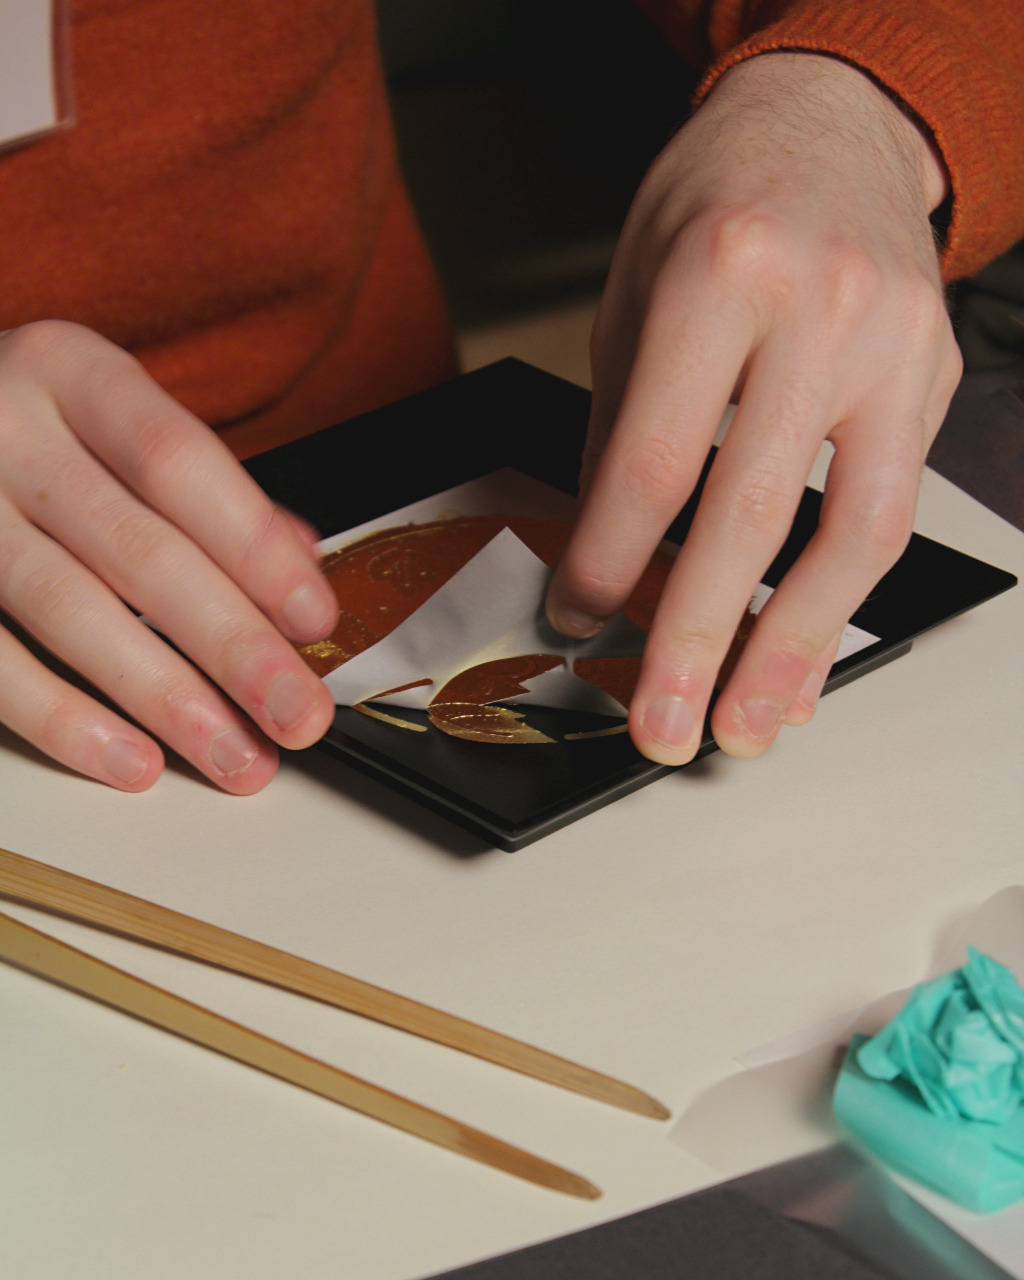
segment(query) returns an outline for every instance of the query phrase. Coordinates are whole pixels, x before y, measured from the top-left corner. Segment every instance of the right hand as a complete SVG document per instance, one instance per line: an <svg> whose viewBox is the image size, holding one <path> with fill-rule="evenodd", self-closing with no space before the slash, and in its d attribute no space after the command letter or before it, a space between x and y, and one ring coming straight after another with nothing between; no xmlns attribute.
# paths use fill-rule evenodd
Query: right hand
<svg viewBox="0 0 1024 1280"><path fill-rule="evenodd" d="M583 500L574 533L548 589L548 616L559 631L581 639L595 634L627 599L667 528L691 495L727 404L737 406L654 617L630 711L630 730L637 749L660 764L683 765L698 751L716 679L753 592L783 545L814 460L826 439L834 446L817 531L766 604L713 705L709 723L719 747L737 757L765 752L783 726L811 719L845 624L907 546L924 462L959 378L961 361L948 318L929 213L943 200L947 175L926 133L867 74L829 55L778 52L755 57L732 68L659 157L639 190L619 242L593 335L594 397L582 475Z"/></svg>
<svg viewBox="0 0 1024 1280"><path fill-rule="evenodd" d="M267 784L277 768L276 744L292 749L310 746L329 728L334 711L330 694L292 647L326 637L336 623L337 602L318 569L311 530L269 500L215 435L155 384L133 357L86 328L60 321L43 321L0 335L0 612L119 707L130 720L56 673L9 629L0 624L0 723L72 770L130 792L152 786L163 768L160 739L227 792L249 795ZM176 649L132 612L143 613Z"/></svg>

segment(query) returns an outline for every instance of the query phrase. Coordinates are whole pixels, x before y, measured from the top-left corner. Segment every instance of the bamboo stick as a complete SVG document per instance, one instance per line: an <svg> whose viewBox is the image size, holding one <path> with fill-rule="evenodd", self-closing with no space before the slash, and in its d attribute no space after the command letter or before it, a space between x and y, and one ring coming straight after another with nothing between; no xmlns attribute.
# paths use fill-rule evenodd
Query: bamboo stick
<svg viewBox="0 0 1024 1280"><path fill-rule="evenodd" d="M29 905L40 907L278 986L457 1049L521 1073L650 1118L667 1119L670 1111L653 1097L628 1084L505 1035L219 927L0 848L0 894Z"/></svg>
<svg viewBox="0 0 1024 1280"><path fill-rule="evenodd" d="M0 912L0 958L201 1045L437 1145L549 1189L585 1199L597 1199L601 1190L584 1178L492 1136L311 1057L127 973Z"/></svg>

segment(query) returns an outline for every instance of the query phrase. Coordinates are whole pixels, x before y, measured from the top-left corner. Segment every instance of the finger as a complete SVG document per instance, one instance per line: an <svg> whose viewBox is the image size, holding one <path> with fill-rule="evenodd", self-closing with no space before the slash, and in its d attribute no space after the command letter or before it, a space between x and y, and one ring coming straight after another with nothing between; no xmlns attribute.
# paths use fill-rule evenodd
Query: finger
<svg viewBox="0 0 1024 1280"><path fill-rule="evenodd" d="M114 593L87 571L66 550L29 525L6 519L0 568L0 609L16 619L43 645L224 789L245 795L264 787L276 771L277 753L272 744L186 661L129 611ZM61 758L71 762L92 760L97 744L113 732L111 714L75 698ZM37 701L18 713L18 730L33 742L46 743L45 698L56 698L57 686L36 681ZM147 741L143 735L133 735L127 740L138 746ZM5 680L0 697L13 698ZM31 705L42 706L31 720Z"/></svg>
<svg viewBox="0 0 1024 1280"><path fill-rule="evenodd" d="M783 723L789 726L798 727L805 725L811 720L817 708L824 685L835 659L842 637L841 633L835 636L813 665L810 672L801 689L783 716Z"/></svg>
<svg viewBox="0 0 1024 1280"><path fill-rule="evenodd" d="M773 741L792 703L799 698L826 647L904 550L911 533L919 481L932 428L912 412L900 422L880 413L878 403L866 402L856 418L842 424L834 434L836 450L830 466L818 530L765 607L712 715L712 728L719 745L732 755L757 755Z"/></svg>
<svg viewBox="0 0 1024 1280"><path fill-rule="evenodd" d="M809 719L830 665L836 634L902 552L911 531L919 483L928 449L940 426L962 372L962 360L940 298L931 291L915 288L903 299L901 328L875 355L875 382L829 434L837 449L829 471L818 531L759 617L755 630L715 708L711 723L717 740L729 752L740 755L759 754L773 739L780 723L800 724ZM846 383L858 370L848 366ZM843 368L834 357L828 367Z"/></svg>
<svg viewBox="0 0 1024 1280"><path fill-rule="evenodd" d="M551 623L564 634L580 637L594 634L627 599L662 536L693 490L723 411L754 337L753 312L727 297L717 308L699 307L682 292L661 289L646 323L619 415L549 589L547 607Z"/></svg>
<svg viewBox="0 0 1024 1280"><path fill-rule="evenodd" d="M53 390L58 409L87 447L148 504L189 535L211 556L283 633L296 642L311 642L329 633L336 621L337 602L293 520L285 516L256 485L217 436L160 389L133 358L78 326L46 324L20 330L9 339L30 347Z"/></svg>
<svg viewBox="0 0 1024 1280"><path fill-rule="evenodd" d="M158 745L134 726L60 678L24 648L7 629L0 627L0 722L52 759L77 772L127 792L141 792L151 787L163 769L163 757Z"/></svg>
<svg viewBox="0 0 1024 1280"><path fill-rule="evenodd" d="M283 517L290 521L300 539L312 555L317 556L316 547L322 539L321 533L302 517L287 508L279 508Z"/></svg>
<svg viewBox="0 0 1024 1280"><path fill-rule="evenodd" d="M635 356L643 321L642 309L636 298L636 274L633 268L633 255L628 246L628 229L620 240L598 308L590 338L590 359L593 388L585 442L580 466L579 485L580 499L586 495L622 404Z"/></svg>
<svg viewBox="0 0 1024 1280"><path fill-rule="evenodd" d="M717 674L754 589L785 540L828 421L828 408L813 376L791 371L781 373L775 343L768 343L751 364L745 394L709 474L694 520L663 592L646 647L642 674L630 708L630 729L638 749L651 758L671 765L690 760L700 744L704 717ZM776 345L781 351L789 345L781 338Z"/></svg>
<svg viewBox="0 0 1024 1280"><path fill-rule="evenodd" d="M146 616L224 690L274 741L293 750L309 746L323 735L334 716L333 702L324 685L238 586L188 537L119 484L96 459L61 432L40 432L39 456L22 465L8 466L7 488L25 515L121 597ZM63 656L58 635L47 646ZM158 733L151 713L139 716ZM10 608L12 615L28 620L18 608ZM104 636L101 630L92 631L90 637Z"/></svg>

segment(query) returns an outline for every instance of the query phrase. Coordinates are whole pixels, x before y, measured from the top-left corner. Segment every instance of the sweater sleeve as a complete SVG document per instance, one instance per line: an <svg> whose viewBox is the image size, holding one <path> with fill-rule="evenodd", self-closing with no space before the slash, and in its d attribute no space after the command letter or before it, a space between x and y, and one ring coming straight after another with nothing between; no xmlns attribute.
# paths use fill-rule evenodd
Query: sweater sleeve
<svg viewBox="0 0 1024 1280"><path fill-rule="evenodd" d="M710 66L695 98L698 106L726 70L749 57L772 51L809 51L841 57L867 72L908 107L931 132L950 175L952 210L941 261L947 280L971 274L1024 235L1024 7L1021 0L765 0L637 0L681 55Z"/></svg>

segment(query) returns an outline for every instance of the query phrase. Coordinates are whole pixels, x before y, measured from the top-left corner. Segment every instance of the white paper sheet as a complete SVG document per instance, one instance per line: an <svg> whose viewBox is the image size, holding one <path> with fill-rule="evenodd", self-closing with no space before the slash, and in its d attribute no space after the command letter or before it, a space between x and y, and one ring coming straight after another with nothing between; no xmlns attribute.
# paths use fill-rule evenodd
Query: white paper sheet
<svg viewBox="0 0 1024 1280"><path fill-rule="evenodd" d="M569 669L576 657L642 654L645 634L620 614L598 636L583 642L572 642L552 630L541 613L550 569L507 527L389 635L327 675L324 679L337 705L360 703L399 686L429 677L432 683L375 700L423 710L449 679L470 667L486 661L527 654L556 654L565 658ZM539 687L531 700L550 707L593 710L609 715L625 716L625 709L601 691L561 668L557 681L540 677L527 685Z"/></svg>
<svg viewBox="0 0 1024 1280"><path fill-rule="evenodd" d="M620 614L597 636L583 642L572 642L554 632L543 616L543 600L551 571L510 530L506 528L389 635L324 677L336 705L351 705L369 700L423 710L448 680L467 668L490 660L529 654L558 654L566 665L527 682L528 693L506 701L622 717L627 711L614 699L571 673L572 661L581 657L640 655L643 649L645 634ZM379 530L451 516L496 513L571 519L576 505L571 498L549 486L508 468L392 512L322 542L320 552L328 553ZM845 657L876 642L878 637L851 625L845 631L838 657ZM773 588L759 585L750 606L757 613L767 601ZM381 698L383 691L426 679L432 683Z"/></svg>

